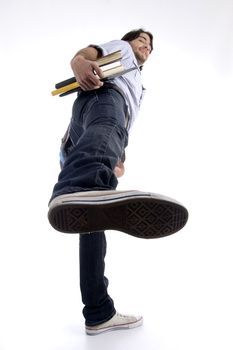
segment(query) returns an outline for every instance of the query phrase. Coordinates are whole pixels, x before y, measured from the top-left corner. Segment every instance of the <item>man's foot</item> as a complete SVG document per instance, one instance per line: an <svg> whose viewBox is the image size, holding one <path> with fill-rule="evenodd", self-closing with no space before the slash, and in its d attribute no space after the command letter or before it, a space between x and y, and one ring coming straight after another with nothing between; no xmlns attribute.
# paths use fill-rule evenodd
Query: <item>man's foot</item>
<svg viewBox="0 0 233 350"><path fill-rule="evenodd" d="M62 195L54 198L49 205L48 219L53 228L59 231L67 233L86 233L107 230L115 230L127 233L127 234L141 238L157 238L166 236L181 230L188 220L188 212L185 207L175 200L159 195L147 192L133 191L115 191L96 191L80 192Z"/></svg>
<svg viewBox="0 0 233 350"><path fill-rule="evenodd" d="M117 313L110 319L110 320L104 323L94 326L87 326L85 327L87 335L95 335L106 332L116 330L128 329L135 328L141 326L143 322L143 318L140 316L136 316L124 315Z"/></svg>

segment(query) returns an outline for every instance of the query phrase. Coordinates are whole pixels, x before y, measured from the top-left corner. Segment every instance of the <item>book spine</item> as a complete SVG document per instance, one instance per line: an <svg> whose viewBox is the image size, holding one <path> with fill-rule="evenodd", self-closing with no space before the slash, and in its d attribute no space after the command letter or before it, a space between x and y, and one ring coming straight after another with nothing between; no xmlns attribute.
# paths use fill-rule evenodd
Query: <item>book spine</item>
<svg viewBox="0 0 233 350"><path fill-rule="evenodd" d="M104 56L100 58L96 61L99 66L100 66L113 62L120 60L121 60L122 56L121 55L121 50L114 52Z"/></svg>

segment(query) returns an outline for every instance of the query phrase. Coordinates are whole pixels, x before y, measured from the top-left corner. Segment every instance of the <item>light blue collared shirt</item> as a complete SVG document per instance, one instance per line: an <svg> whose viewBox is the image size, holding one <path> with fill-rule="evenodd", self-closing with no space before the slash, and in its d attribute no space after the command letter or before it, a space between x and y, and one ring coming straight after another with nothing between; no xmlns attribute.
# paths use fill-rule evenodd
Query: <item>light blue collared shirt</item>
<svg viewBox="0 0 233 350"><path fill-rule="evenodd" d="M123 75L110 80L115 84L122 90L125 96L125 100L128 107L129 117L129 121L128 130L130 129L138 114L145 88L144 90L141 80L141 72L139 67L135 56L131 46L127 41L119 40L114 40L107 43L99 45L91 45L102 50L103 55L106 55L115 51L121 50L122 57L121 62L125 69L128 69L133 67L137 67L137 69Z"/></svg>

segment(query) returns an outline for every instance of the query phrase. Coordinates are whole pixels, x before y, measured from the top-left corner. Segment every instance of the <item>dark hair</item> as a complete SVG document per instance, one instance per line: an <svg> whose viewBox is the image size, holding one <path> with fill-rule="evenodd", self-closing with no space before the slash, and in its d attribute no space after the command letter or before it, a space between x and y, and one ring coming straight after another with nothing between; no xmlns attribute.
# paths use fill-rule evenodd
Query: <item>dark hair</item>
<svg viewBox="0 0 233 350"><path fill-rule="evenodd" d="M131 41L138 38L140 35L140 34L144 33L148 35L150 37L151 45L151 52L153 49L153 37L152 33L149 32L144 30L143 28L138 28L140 29L136 29L129 32L124 35L121 39L122 40L127 41Z"/></svg>

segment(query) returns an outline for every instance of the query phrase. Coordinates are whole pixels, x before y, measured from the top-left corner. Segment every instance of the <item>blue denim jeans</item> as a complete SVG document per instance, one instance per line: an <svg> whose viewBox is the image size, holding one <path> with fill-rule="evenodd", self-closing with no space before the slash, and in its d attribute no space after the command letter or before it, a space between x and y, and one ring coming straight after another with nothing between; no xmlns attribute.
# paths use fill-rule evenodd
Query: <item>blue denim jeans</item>
<svg viewBox="0 0 233 350"><path fill-rule="evenodd" d="M52 194L52 198L64 194L82 191L116 189L118 182L113 170L118 162L124 155L124 151L128 141L128 134L125 125L126 121L127 109L124 99L120 93L112 88L104 86L97 90L79 93L78 97L74 103L73 108L71 121L67 132L63 140L61 150L61 160L62 168ZM106 240L104 232L95 232L84 235L80 235L80 285L83 304L84 302L83 314L86 321L86 325L95 325L106 321L112 317L115 313L114 303L107 291L108 281L104 275L106 247Z"/></svg>
<svg viewBox="0 0 233 350"><path fill-rule="evenodd" d="M86 321L85 323L90 326L105 322L111 318L116 312L112 298L109 295L107 290L108 286L108 279L104 276L105 267L105 263L104 261L106 253L106 238L104 232L95 232L93 233L80 235L79 250L80 272L80 288L82 297L82 301L84 305L83 314Z"/></svg>
<svg viewBox="0 0 233 350"><path fill-rule="evenodd" d="M68 133L68 137L62 146L62 155L64 163L56 184L53 190L52 199L59 195L76 192L94 190L111 190L117 187L118 182L113 171L117 163L122 157L128 142L128 133L125 127L125 123L127 112L127 107L121 94L117 91L111 88L103 87L97 90L85 92L81 92L74 103L71 121Z"/></svg>

